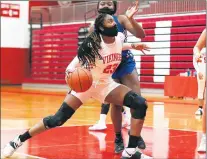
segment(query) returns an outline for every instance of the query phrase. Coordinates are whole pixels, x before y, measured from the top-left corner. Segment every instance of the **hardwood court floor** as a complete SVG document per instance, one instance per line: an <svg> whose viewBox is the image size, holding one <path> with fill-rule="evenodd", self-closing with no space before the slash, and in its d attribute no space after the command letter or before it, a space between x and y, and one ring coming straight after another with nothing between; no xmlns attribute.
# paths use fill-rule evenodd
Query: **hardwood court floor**
<svg viewBox="0 0 207 159"><path fill-rule="evenodd" d="M100 103L91 99L90 101L80 108L72 118L61 127L47 131L29 140L14 154L13 159L18 159L25 158L32 159L36 158L59 159L113 159L120 158L120 155L114 154L114 139L113 126L111 123L110 114L107 118L107 131L92 132L88 131L88 127L93 124L99 119ZM146 119L142 133L142 135L146 143L147 147L143 152L148 155L152 156L157 159L202 159L206 158L206 154L200 154L195 151L201 139L202 122L201 119L196 119L194 114L197 108L196 102L194 101L173 100L164 98L148 97L149 105ZM35 124L44 117L52 114L56 112L63 100L66 92L60 92L56 93L52 92L42 92L35 90L23 90L19 87L2 87L1 92L1 147L2 147L19 133L23 132ZM128 141L128 134L126 129L122 129L125 145Z"/></svg>

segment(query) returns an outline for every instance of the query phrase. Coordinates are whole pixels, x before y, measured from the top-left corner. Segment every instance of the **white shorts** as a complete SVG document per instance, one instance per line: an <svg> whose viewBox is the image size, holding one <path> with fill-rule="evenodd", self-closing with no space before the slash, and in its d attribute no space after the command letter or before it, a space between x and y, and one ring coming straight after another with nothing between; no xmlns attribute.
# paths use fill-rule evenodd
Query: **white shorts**
<svg viewBox="0 0 207 159"><path fill-rule="evenodd" d="M205 90L206 86L206 78L205 73L204 75L203 73L204 77L201 81L198 76L197 74L198 91L198 99L204 99Z"/></svg>
<svg viewBox="0 0 207 159"><path fill-rule="evenodd" d="M90 89L85 92L81 93L77 93L73 91L71 91L71 94L75 96L76 97L81 100L82 103L85 103L89 98L93 98L101 102L102 103L106 102L105 101L105 99L110 92L119 86L120 86L120 84L113 81L109 82L111 83L101 84L93 84Z"/></svg>

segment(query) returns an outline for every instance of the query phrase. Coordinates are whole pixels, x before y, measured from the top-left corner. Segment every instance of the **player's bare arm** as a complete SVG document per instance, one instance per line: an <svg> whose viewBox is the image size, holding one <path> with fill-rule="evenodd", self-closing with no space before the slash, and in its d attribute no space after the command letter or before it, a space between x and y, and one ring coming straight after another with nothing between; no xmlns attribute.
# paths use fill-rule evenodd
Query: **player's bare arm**
<svg viewBox="0 0 207 159"><path fill-rule="evenodd" d="M132 17L136 14L138 10L138 0L137 0L134 5L134 6L128 8L128 10L127 10L125 15L119 15L118 18L119 21L126 29L127 30L132 34L138 38L143 38L145 37L145 33L144 30L141 26L141 25L136 22L136 20Z"/></svg>
<svg viewBox="0 0 207 159"><path fill-rule="evenodd" d="M200 52L205 46L206 48L206 29L204 29L199 38L193 50L194 54L197 58L200 56Z"/></svg>
<svg viewBox="0 0 207 159"><path fill-rule="evenodd" d="M144 55L146 53L143 51L151 51L149 49L151 48L149 47L145 44L139 43L123 43L123 47L122 50L127 50L132 49L141 51Z"/></svg>

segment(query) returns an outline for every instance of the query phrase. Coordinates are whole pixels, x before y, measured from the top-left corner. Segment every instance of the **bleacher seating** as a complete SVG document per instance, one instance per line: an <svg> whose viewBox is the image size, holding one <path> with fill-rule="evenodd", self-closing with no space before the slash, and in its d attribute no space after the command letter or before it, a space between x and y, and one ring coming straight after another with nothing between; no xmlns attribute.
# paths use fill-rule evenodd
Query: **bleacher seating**
<svg viewBox="0 0 207 159"><path fill-rule="evenodd" d="M137 42L139 41L144 42L152 48L148 55L143 55L138 51L133 51L137 65L137 69L140 75L141 87L144 88L163 88L165 76L170 75L176 75L189 69L193 69L192 56L193 52L192 51L193 47L206 25L206 14L201 14L197 15L190 15L176 16L157 18L147 18L137 19L137 21L141 23L146 33L146 37L140 40L128 33L128 42ZM32 62L31 77L26 79L24 83L33 83L56 84L65 84L64 75L65 77L65 69L70 62L77 53L78 43L80 39L78 39L78 32L80 28L86 27L86 24L67 24L69 25L55 26L47 26L40 30L34 30L33 35Z"/></svg>
<svg viewBox="0 0 207 159"><path fill-rule="evenodd" d="M159 14L166 13L164 14L170 13L168 14L175 13L179 13L194 12L201 11L201 10L205 11L206 9L206 1L204 0L192 0L194 1L188 0L176 0L178 1L170 0L158 0L157 2L151 3L150 2L150 7L143 8L142 11L139 12L139 15L155 14Z"/></svg>

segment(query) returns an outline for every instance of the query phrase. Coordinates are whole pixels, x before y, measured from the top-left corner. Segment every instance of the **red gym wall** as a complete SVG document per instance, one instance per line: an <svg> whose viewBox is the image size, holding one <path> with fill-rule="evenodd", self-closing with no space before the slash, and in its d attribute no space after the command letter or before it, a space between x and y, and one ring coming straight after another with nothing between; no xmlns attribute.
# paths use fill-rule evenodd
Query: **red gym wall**
<svg viewBox="0 0 207 159"><path fill-rule="evenodd" d="M146 37L142 39L138 39L130 35L128 37L128 42L137 42L139 41L148 43L151 48L150 55L145 56L141 56L140 52L133 51L137 65L137 70L140 75L141 88L159 88L163 89L164 87L165 76L170 75L175 76L182 72L186 72L187 68L194 70L192 59L193 52L193 48L206 25L206 14L192 14L190 15L171 16L137 19L137 21L142 23L142 25L146 33ZM64 77L65 69L70 62L77 53L78 43L78 32L80 28L85 26L84 22L79 24L68 24L57 26L49 26L39 30L35 30L33 34L32 63L31 76L23 82L25 83L54 84L65 84Z"/></svg>
<svg viewBox="0 0 207 159"><path fill-rule="evenodd" d="M1 31L2 29L1 36L1 84L20 84L22 83L24 78L28 75L28 45L29 38L28 21L28 15L29 3L25 1L26 2L16 1L8 1L10 2L3 1L5 2L1 2Z"/></svg>
<svg viewBox="0 0 207 159"><path fill-rule="evenodd" d="M5 3L9 5L20 5L19 11L20 15L19 17L14 17L10 15L3 15L1 12L1 26L2 30L1 35L3 37L1 40L1 54L0 52L1 58L1 84L22 84L25 78L27 78L29 74L29 57L28 59L29 51L29 37L28 20L30 19L25 17L29 17L29 14L31 7L38 6L51 6L58 5L58 1L38 1L30 0L29 2L27 1L13 1L11 4L11 1L7 3L3 2L0 4ZM5 10L6 8L1 7L1 11Z"/></svg>
<svg viewBox="0 0 207 159"><path fill-rule="evenodd" d="M28 43L29 39L25 38L26 41L22 41L24 34L19 35L21 34L16 33L18 29L19 26L15 22L17 19L25 29L26 30L28 30L28 23L27 19L22 16L22 12L24 16L26 13L29 17L28 13L32 6L51 6L58 5L57 1L28 1L30 2L25 5L21 5L20 3L20 10L19 8L20 13L21 13L19 18L15 18L11 16L5 16L1 15L1 17L6 22L2 25L5 25L5 28L2 29L4 33L2 41L6 44L5 45L1 45L1 84L22 84L24 79L29 75L29 51L28 46L23 46L22 48L22 43ZM12 2L14 3L6 3L11 5L14 4L19 4L16 2ZM15 43L10 44L12 40ZM10 31L7 27L7 26L10 27ZM12 35L16 37L13 39ZM21 44L18 42L22 40ZM14 20L14 23L10 22ZM7 34L4 32L8 32L8 34ZM29 5L29 9L28 11L28 7Z"/></svg>
<svg viewBox="0 0 207 159"><path fill-rule="evenodd" d="M1 84L20 84L22 83L24 78L28 75L29 71L28 54L28 49L22 48L15 48L1 47Z"/></svg>

